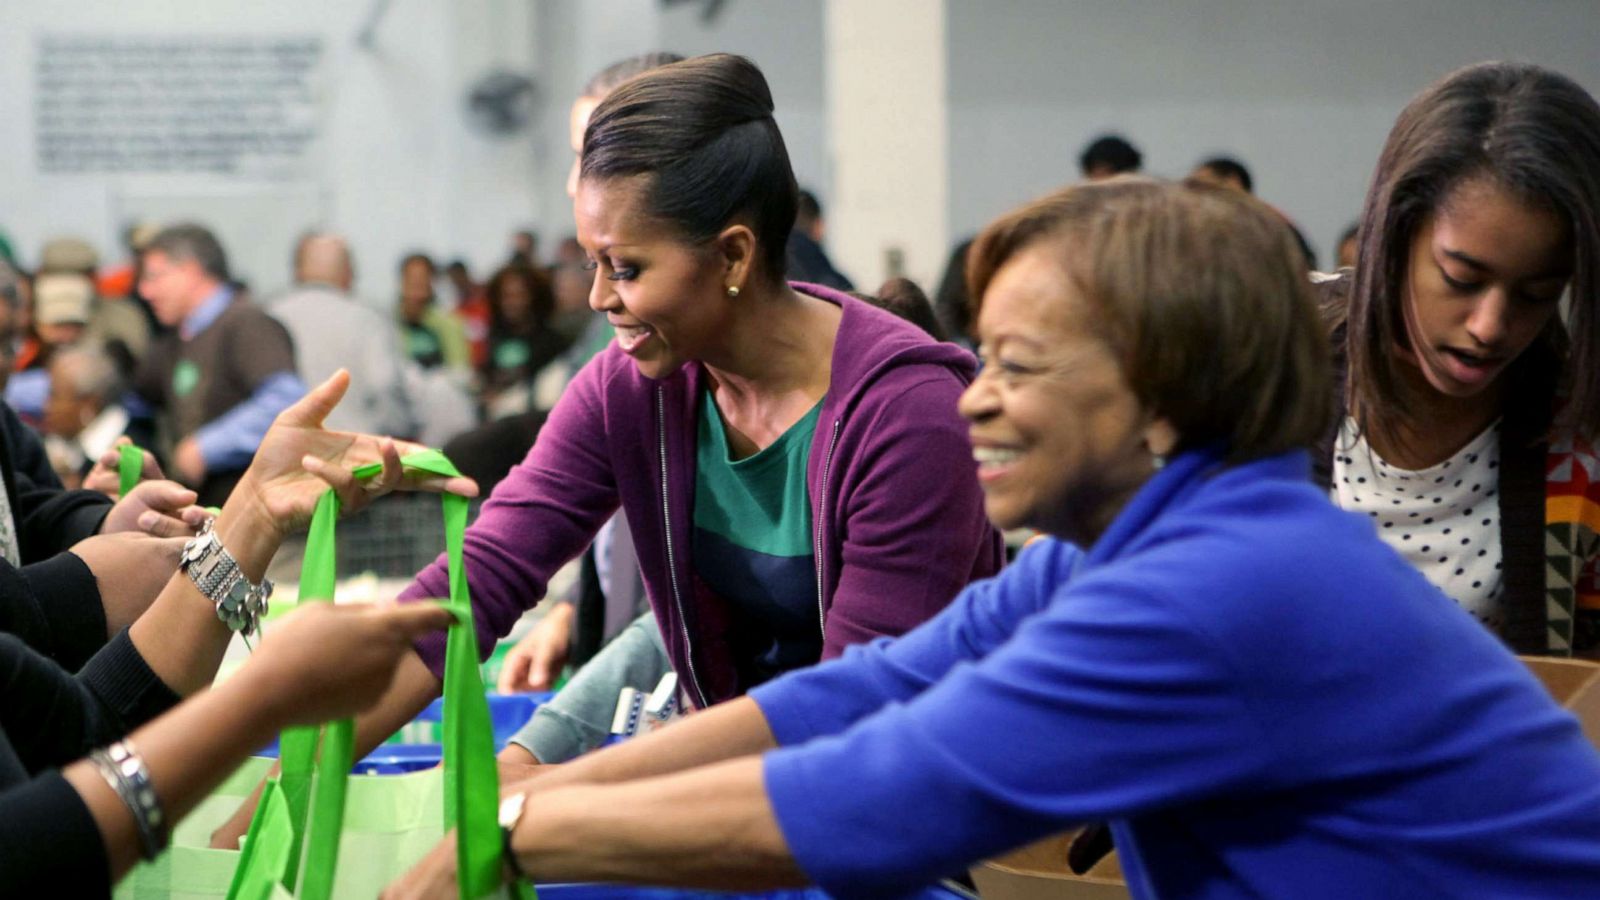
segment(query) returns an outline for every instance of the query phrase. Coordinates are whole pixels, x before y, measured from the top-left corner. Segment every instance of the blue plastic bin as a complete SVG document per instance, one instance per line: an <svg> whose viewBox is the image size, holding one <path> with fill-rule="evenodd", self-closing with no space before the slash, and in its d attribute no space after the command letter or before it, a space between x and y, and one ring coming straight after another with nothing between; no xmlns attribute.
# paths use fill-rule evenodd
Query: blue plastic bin
<svg viewBox="0 0 1600 900"><path fill-rule="evenodd" d="M442 762L442 745L435 743L398 743L381 745L353 766L352 774L399 774L431 768ZM511 738L532 716L535 710L553 697L551 691L518 694L487 694L494 736L496 752L504 748ZM443 704L442 698L433 702L415 718L414 722L442 722ZM277 738L257 755L275 758L280 753Z"/></svg>

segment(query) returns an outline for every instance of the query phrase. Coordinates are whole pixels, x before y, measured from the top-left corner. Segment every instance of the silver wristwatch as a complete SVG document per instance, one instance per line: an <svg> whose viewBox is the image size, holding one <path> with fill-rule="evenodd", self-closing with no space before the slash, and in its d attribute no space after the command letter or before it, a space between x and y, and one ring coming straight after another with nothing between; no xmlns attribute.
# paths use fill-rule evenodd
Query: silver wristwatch
<svg viewBox="0 0 1600 900"><path fill-rule="evenodd" d="M236 561L223 546L214 529L214 520L208 520L198 535L185 545L179 565L201 593L214 603L217 616L231 629L248 637L255 632L261 619L266 614L273 587L271 580L263 578L260 585L251 584L240 569Z"/></svg>

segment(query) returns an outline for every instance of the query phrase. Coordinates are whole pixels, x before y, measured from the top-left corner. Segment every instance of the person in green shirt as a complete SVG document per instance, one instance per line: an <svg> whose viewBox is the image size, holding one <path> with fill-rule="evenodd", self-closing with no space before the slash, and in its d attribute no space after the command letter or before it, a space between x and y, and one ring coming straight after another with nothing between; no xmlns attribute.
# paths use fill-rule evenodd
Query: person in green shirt
<svg viewBox="0 0 1600 900"><path fill-rule="evenodd" d="M434 290L435 264L427 254L411 253L403 259L400 266L401 287L397 311L403 346L409 358L426 370L440 367L467 372L470 368L469 350L464 332L459 321L438 307Z"/></svg>

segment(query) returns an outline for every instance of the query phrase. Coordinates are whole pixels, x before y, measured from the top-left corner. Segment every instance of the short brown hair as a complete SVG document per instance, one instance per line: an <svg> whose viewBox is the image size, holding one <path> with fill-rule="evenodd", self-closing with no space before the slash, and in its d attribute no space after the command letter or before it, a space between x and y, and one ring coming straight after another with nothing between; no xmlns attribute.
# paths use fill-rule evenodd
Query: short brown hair
<svg viewBox="0 0 1600 900"><path fill-rule="evenodd" d="M998 270L1018 253L1046 242L1059 249L1068 276L1098 313L1098 328L1119 359L1128 382L1143 404L1175 425L1181 449L1220 444L1229 461L1239 462L1311 445L1323 435L1331 414L1332 386L1328 344L1297 245L1281 217L1252 197L1215 188L1183 186L1136 177L1069 187L1028 204L993 223L975 241L968 258L969 290L977 306Z"/></svg>

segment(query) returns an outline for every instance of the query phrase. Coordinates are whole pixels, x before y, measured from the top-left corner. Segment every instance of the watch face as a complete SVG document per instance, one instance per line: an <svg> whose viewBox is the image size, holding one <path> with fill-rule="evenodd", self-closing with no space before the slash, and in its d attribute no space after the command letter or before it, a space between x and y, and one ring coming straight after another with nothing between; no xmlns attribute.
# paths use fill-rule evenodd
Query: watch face
<svg viewBox="0 0 1600 900"><path fill-rule="evenodd" d="M526 793L519 793L507 797L500 803L498 821L502 828L511 828L515 826L521 815L526 799Z"/></svg>

